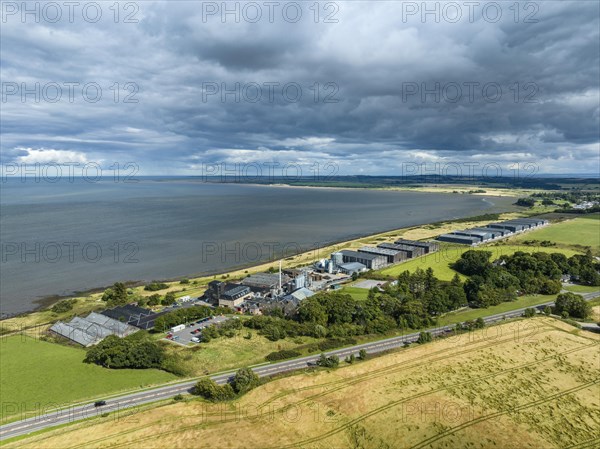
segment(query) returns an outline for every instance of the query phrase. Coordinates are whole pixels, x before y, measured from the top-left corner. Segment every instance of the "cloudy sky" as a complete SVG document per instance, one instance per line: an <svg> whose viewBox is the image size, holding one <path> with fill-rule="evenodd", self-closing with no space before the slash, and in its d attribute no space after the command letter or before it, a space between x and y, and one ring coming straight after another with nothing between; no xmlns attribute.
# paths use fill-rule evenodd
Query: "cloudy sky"
<svg viewBox="0 0 600 449"><path fill-rule="evenodd" d="M21 2L3 2L1 27L2 133L2 165L49 163L123 165L131 161L139 166L139 174L200 174L213 164L333 164L339 174L400 175L407 165L498 164L507 176L513 164L535 164L539 173L596 173L600 172L599 1L558 2L481 2L475 8L464 2L429 2L427 15L421 2L366 1L245 3L241 2L139 2L81 2L71 10L63 3L30 3L26 14Z"/></svg>

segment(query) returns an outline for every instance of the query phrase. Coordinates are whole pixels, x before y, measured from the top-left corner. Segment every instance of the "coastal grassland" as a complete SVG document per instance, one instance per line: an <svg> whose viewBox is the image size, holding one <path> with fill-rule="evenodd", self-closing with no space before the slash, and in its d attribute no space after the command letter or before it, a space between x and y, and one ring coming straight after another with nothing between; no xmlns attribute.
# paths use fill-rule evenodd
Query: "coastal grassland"
<svg viewBox="0 0 600 449"><path fill-rule="evenodd" d="M597 367L600 362L599 335L577 330L562 322L544 316L532 319L516 321L402 350L334 370L310 372L273 380L231 403L212 404L196 399L175 403L162 403L155 408L143 410L126 419L99 418L8 443L7 448L74 448L93 447L132 448L192 447L265 448L321 448L342 447L372 449L379 448L535 448L596 447L599 440L600 403Z"/></svg>
<svg viewBox="0 0 600 449"><path fill-rule="evenodd" d="M128 369L112 370L95 365L83 363L85 349L55 344L23 335L0 337L0 388L2 392L2 413L0 419L4 420L24 410L35 411L38 404L49 409L66 405L75 401L83 401L91 398L166 382L177 379L174 375L157 369L137 370ZM13 402L17 407L7 407Z"/></svg>
<svg viewBox="0 0 600 449"><path fill-rule="evenodd" d="M600 214L590 214L581 216L548 226L541 229L532 231L525 234L510 238L508 242L521 242L529 240L546 241L550 241L562 247L568 247L580 251L585 251L589 246L596 255L600 254Z"/></svg>

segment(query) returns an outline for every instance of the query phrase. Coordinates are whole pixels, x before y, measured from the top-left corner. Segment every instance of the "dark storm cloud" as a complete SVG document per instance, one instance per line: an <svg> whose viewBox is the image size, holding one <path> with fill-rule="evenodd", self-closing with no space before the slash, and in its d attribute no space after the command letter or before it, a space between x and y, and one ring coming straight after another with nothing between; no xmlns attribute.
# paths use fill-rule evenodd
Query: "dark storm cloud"
<svg viewBox="0 0 600 449"><path fill-rule="evenodd" d="M258 23L219 14L205 15L212 2L140 2L132 23L124 23L124 10L116 23L106 3L101 21L93 24L76 15L74 22L23 21L19 15L2 16L2 163L74 159L93 161L136 161L146 174L194 174L203 163L272 161L306 163L328 161L339 164L341 173L395 174L403 162L537 162L543 172L594 172L597 168L599 146L599 4L595 2L539 2L531 23L524 21L530 10L522 2L517 20L508 3L502 3L502 18L495 22L477 12L470 21L465 4L461 21L401 14L409 2L337 2L336 22L324 23L324 2L317 23L309 4L302 3L302 18L294 23L276 12L269 23L265 9ZM40 82L41 98L10 93L15 84L21 88L24 84L30 89ZM80 91L88 82L101 89L102 97L93 102ZM63 90L60 101L48 101L54 92L47 83L58 83ZM71 100L65 83L79 83ZM296 99L298 85L303 95Z"/></svg>

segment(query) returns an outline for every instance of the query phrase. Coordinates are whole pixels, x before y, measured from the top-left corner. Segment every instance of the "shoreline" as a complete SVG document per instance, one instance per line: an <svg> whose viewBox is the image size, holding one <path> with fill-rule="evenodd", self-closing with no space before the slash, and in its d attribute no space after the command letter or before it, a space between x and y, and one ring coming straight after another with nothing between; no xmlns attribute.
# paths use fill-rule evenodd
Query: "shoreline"
<svg viewBox="0 0 600 449"><path fill-rule="evenodd" d="M158 279L160 282L175 283L183 279L196 280L226 276L233 281L237 276L246 274L241 272L253 270L257 272L267 270L271 265L279 260L285 261L290 258L301 258L305 257L316 260L324 255L318 252L328 253L339 250L330 247L347 246L360 240L380 238L388 234L408 231L429 226L457 223L461 224L468 220L477 218L487 214L520 214L524 212L517 209L492 212L486 212L476 215L468 215L464 217L457 217L446 220L431 222L425 222L399 228L395 228L353 236L346 237L342 239L328 242L321 242L320 246L303 250L297 253L286 255L268 261L254 262L229 268L225 271L214 271L203 273L182 274L175 277ZM102 293L112 285L108 285L101 287L97 287L75 292L65 295L54 294L35 299L31 304L36 306L30 310L0 316L0 322L4 320L22 317L47 310L53 305L63 300L75 298L88 298L93 295ZM129 288L140 288L150 281L141 279L139 280L118 280L114 282L122 282ZM288 186L292 188L322 188L307 186ZM330 187L321 187L328 190ZM311 263L306 260L304 264ZM472 220L474 223L479 220ZM486 195L492 197L494 195Z"/></svg>
<svg viewBox="0 0 600 449"><path fill-rule="evenodd" d="M520 196L543 191L542 189L528 189L518 190L507 188L488 187L486 192L469 192L469 190L485 190L481 186L473 185L453 185L437 184L417 186L372 187L346 186L295 185L287 183L264 183L242 182L220 182L202 181L200 183L218 185L218 184L229 185L245 185L257 187L272 187L296 189L347 190L351 189L358 190L369 190L398 192L429 193L459 195L486 196L498 198L505 198L509 197L516 198ZM193 183L196 181L189 181Z"/></svg>

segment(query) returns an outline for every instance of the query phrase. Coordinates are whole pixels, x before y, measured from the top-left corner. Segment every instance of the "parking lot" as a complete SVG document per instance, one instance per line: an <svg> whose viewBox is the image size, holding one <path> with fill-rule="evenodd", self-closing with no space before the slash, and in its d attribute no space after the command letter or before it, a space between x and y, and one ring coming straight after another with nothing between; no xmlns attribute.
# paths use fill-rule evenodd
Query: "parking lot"
<svg viewBox="0 0 600 449"><path fill-rule="evenodd" d="M171 334L173 338L168 340L184 345L187 345L194 342L192 342L192 337L200 337L202 329L208 327L212 325L216 325L224 322L230 319L224 316L215 316L215 317L205 321L198 320L192 324L188 325L183 329L179 331L175 332L168 332L167 335Z"/></svg>

